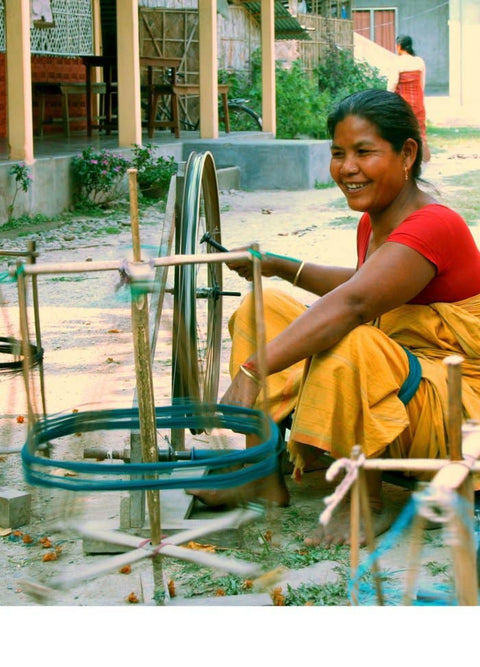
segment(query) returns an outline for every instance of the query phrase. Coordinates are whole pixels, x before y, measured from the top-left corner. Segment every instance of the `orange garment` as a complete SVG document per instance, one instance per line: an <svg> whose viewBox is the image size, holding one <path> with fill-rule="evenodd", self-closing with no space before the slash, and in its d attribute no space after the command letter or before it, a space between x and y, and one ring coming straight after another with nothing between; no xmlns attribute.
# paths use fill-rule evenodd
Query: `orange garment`
<svg viewBox="0 0 480 667"><path fill-rule="evenodd" d="M447 367L441 362L449 355L458 354L464 357L462 384L462 395L465 417L480 420L480 295L454 303L437 303L429 305L406 305L384 314L376 323L357 326L331 349L268 377L269 413L277 423L295 410L288 448L297 473L304 469L305 444L328 452L335 458L350 457L352 447L358 443L367 457L378 457L387 453L394 458L447 458L446 421L448 400L447 383ZM280 290L268 287L263 292L266 334L267 341L276 336L305 310L305 306ZM240 365L255 349L251 299L248 295L231 318L229 328L232 337L231 374L235 376ZM422 378L416 393L406 406L397 396L408 375L409 365L403 345L416 355L422 368Z"/></svg>
<svg viewBox="0 0 480 667"><path fill-rule="evenodd" d="M422 73L419 69L414 71L403 71L399 73L399 79L395 91L398 94L409 103L412 108L419 123L421 132L421 136L424 143L426 142L426 113L424 103L424 92L422 86Z"/></svg>

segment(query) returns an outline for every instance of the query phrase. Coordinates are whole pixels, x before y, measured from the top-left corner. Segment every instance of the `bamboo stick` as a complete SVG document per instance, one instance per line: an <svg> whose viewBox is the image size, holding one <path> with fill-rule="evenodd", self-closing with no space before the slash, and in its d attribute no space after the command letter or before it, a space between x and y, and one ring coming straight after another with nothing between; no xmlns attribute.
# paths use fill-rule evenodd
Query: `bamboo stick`
<svg viewBox="0 0 480 667"><path fill-rule="evenodd" d="M73 262L36 264L34 265L28 264L23 267L23 270L26 275L42 275L66 273L83 273L100 271L122 270L133 263L122 260L103 260L105 261L87 262ZM166 266L174 266L186 264L199 264L203 263L207 264L221 261L225 262L228 256L228 261L235 261L239 260L252 259L251 254L247 251L235 251L227 253L214 253L177 255L173 255L165 257L159 257L149 260L149 266L155 267ZM16 268L10 267L10 275L15 276ZM132 274L135 268L133 264Z"/></svg>
<svg viewBox="0 0 480 667"><path fill-rule="evenodd" d="M478 589L476 556L473 527L474 489L471 474L471 466L480 455L480 440L470 438L465 445L466 461L462 455L462 423L463 419L461 373L462 357L453 355L443 361L448 367L448 423L449 453L450 459L453 463L436 475L433 486L439 486L457 490L460 499L466 500L466 507L467 517L462 517L457 513L452 515L449 526L454 536L452 548L454 575L458 601L460 605L476 606L478 602ZM455 464L456 460L462 463Z"/></svg>
<svg viewBox="0 0 480 667"><path fill-rule="evenodd" d="M420 559L423 543L423 534L425 527L425 520L421 515L417 514L414 518L411 533L409 555L407 562L409 566L407 570L407 576L405 592L403 602L403 606L411 606L414 595L414 589L417 579L420 567Z"/></svg>
<svg viewBox="0 0 480 667"><path fill-rule="evenodd" d="M470 474L461 485L458 491L460 498L466 502L467 516L455 516L452 521L451 529L454 533L454 541L452 548L454 575L458 604L464 606L478 606L478 584L477 561L473 527L474 523L474 486L472 477Z"/></svg>
<svg viewBox="0 0 480 667"><path fill-rule="evenodd" d="M462 423L463 419L462 398L462 389L461 382L462 374L461 365L464 359L458 355L453 355L446 358L444 362L447 366L448 392L448 433L449 457L451 461L455 461L462 460Z"/></svg>
<svg viewBox="0 0 480 667"><path fill-rule="evenodd" d="M35 420L35 416L32 403L32 389L30 380L31 366L27 305L26 286L25 274L20 270L17 279L17 288L19 308L19 320L21 336L23 361L22 368L24 380L28 418L28 429L33 427Z"/></svg>
<svg viewBox="0 0 480 667"><path fill-rule="evenodd" d="M253 263L254 312L255 318L256 341L257 347L256 353L257 357L258 371L260 377L261 391L263 411L267 414L269 405L267 383L267 366L265 350L266 340L263 298L262 285L261 260L254 254L259 252L259 248L258 244L252 244L251 249L255 252L250 255ZM264 438L268 434L263 434Z"/></svg>
<svg viewBox="0 0 480 667"><path fill-rule="evenodd" d="M137 180L137 169L131 168L127 170L129 186L129 193L130 213L132 238L133 256L135 262L141 262L141 251L139 226L138 203Z"/></svg>
<svg viewBox="0 0 480 667"><path fill-rule="evenodd" d="M155 463L158 459L155 407L150 350L148 300L145 294L135 294L132 289L131 298L131 305L134 351L140 427L140 438L143 462ZM141 250L138 217L138 206L136 186L136 170L129 170L130 209L131 217L134 262L141 262ZM160 543L161 533L160 498L159 490L150 489L146 492L152 544L156 545Z"/></svg>
<svg viewBox="0 0 480 667"><path fill-rule="evenodd" d="M166 556L182 559L242 576L254 576L259 574L258 565L243 561L185 548L178 546L211 533L230 528L236 528L259 517L259 511L253 509L237 510L221 518L208 520L205 524L170 536L155 547L145 542L143 538L117 531L105 530L89 522L68 522L65 527L73 529L81 536L133 548L127 553L118 555L69 573L55 577L49 581L49 588L30 582L22 582L22 588L27 592L44 596L52 593L54 589L65 589L81 582L118 569L125 565L134 563L146 558Z"/></svg>
<svg viewBox="0 0 480 667"><path fill-rule="evenodd" d="M360 557L360 489L358 475L351 487L350 508L350 560L351 578L353 579L357 573ZM361 453L361 446L355 445L352 449L351 456L352 460L357 461ZM352 587L351 595L354 606L358 604L358 585Z"/></svg>
<svg viewBox="0 0 480 667"><path fill-rule="evenodd" d="M372 517L364 468L362 466L358 471L358 480L360 508L363 519L366 543L369 553L373 554L375 550L375 535L373 527ZM381 580L379 568L377 561L374 561L372 566L378 603L381 607L385 604L381 585Z"/></svg>

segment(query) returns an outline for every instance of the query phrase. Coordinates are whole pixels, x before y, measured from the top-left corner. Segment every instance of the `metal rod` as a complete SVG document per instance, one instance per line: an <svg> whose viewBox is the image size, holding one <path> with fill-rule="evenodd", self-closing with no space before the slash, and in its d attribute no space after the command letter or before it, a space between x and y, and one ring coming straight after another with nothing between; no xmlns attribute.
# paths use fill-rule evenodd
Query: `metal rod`
<svg viewBox="0 0 480 667"><path fill-rule="evenodd" d="M47 417L46 395L43 364L42 343L41 336L40 313L38 293L38 284L36 275L31 275L32 301L34 316L34 320L36 343L37 349L41 356L39 364L39 371L40 389L43 412L44 417ZM36 249L36 245L35 241L29 241L27 245L29 254L30 263L34 265L38 256Z"/></svg>

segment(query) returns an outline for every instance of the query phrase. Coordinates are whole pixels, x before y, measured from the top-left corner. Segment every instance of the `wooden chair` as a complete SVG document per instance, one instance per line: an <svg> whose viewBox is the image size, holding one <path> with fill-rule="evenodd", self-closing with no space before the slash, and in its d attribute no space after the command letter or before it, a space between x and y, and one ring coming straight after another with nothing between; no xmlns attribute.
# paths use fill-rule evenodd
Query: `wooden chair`
<svg viewBox="0 0 480 667"><path fill-rule="evenodd" d="M37 136L42 137L44 126L59 123L63 124L63 132L66 137L70 137L70 123L73 121L87 121L87 116L70 116L69 109L69 100L72 95L81 95L86 99L87 90L86 84L77 82L58 83L50 82L34 82L32 85L33 94L38 98L38 117ZM46 100L48 96L61 96L61 115L50 115L46 118ZM99 83L92 85L92 92L98 94L105 94L105 84Z"/></svg>
<svg viewBox="0 0 480 667"><path fill-rule="evenodd" d="M178 112L178 98L182 96L200 96L200 86L197 84L175 84L173 87L176 98L175 102L177 105L177 114ZM222 102L223 115L225 126L225 132L228 133L230 132L228 101L228 93L230 86L227 84L218 84L218 94L221 98Z"/></svg>
<svg viewBox="0 0 480 667"><path fill-rule="evenodd" d="M153 57L140 57L140 65L147 68L147 77L146 84L142 87L142 91L147 99L147 118L146 122L148 130L148 137L153 139L155 128L170 128L172 133L174 133L176 138L180 138L180 128L178 99L175 91L176 77L176 73L181 61L175 58ZM169 98L169 117L161 120L156 119L159 102L164 98ZM161 71L162 81L157 83L154 79L154 72Z"/></svg>

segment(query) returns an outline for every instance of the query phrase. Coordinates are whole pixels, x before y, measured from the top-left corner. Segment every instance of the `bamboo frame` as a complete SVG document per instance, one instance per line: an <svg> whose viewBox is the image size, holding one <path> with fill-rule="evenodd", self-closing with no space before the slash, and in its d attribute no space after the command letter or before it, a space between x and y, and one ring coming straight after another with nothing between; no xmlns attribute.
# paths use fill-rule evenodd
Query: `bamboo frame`
<svg viewBox="0 0 480 667"><path fill-rule="evenodd" d="M132 229L133 261L79 262L22 265L11 269L10 273L17 278L19 294L20 320L22 324L22 344L28 349L28 325L26 299L26 277L30 276L33 280L39 275L119 270L128 272L132 286L132 319L140 424L140 434L143 461L155 462L158 457L157 451L149 327L148 299L145 293L135 295L134 288L136 280L143 284L151 268L203 263L226 262L227 254L223 252L200 255L177 255L157 258L146 264L142 261L141 252L136 184L136 170L129 170L130 210ZM161 539L159 491L147 490L147 498L151 533L149 546L142 540L139 547L138 538L118 532L102 531L94 533L98 539L116 544L126 544L125 539L134 551L110 558L108 562L50 581L50 587L25 581L25 590L42 599L51 593L52 587L62 588L84 579L93 577L132 562L151 556L154 566L154 580L156 564L160 564L161 556L176 557L239 574L258 574L257 566L176 546L187 539L184 533L172 536L164 543ZM248 260L253 262L254 268L253 286L258 348L265 344L265 332L261 286L261 273L259 260L250 251L228 252L228 260ZM228 518L223 527L237 526L258 516L258 510L244 510L240 517ZM31 404L29 377L26 373L25 384L29 408L29 427L33 425L35 417ZM218 522L210 521L194 535L203 535L220 529ZM24 357L25 374L29 369L29 350L25 348ZM78 525L79 532L87 530Z"/></svg>
<svg viewBox="0 0 480 667"><path fill-rule="evenodd" d="M468 518L473 520L474 495L472 473L480 471L480 425L472 422L464 425L462 439L462 402L461 369L463 358L457 355L452 355L443 361L447 367L448 389L448 406L447 425L449 448L449 460L415 459L365 459L358 469L357 478L352 486L351 511L351 572L353 577L359 566L359 547L360 511L364 512L364 520L368 524L371 519L366 492L364 473L368 470L397 470L414 472L423 471L437 471L430 485L432 490L456 492L467 501L470 508ZM474 538L472 530L458 516L449 520L449 528L457 534L457 541L452 546L455 583L459 605L478 606L478 578ZM421 539L426 523L424 517L420 514L415 517L412 530L407 581L403 604L411 604L415 585L418 574L422 543ZM373 552L373 534L371 523L368 529L367 542L370 552ZM381 592L377 575L377 567L375 562L374 572L377 589L377 596L381 605ZM352 450L352 459L358 460L361 450L355 446ZM358 601L358 593L356 585L352 590L352 600L355 605Z"/></svg>
<svg viewBox="0 0 480 667"><path fill-rule="evenodd" d="M116 531L106 530L94 523L82 522L68 522L64 527L75 530L81 536L125 546L132 549L126 553L108 557L100 562L81 568L74 568L66 574L56 576L49 580L48 586L27 580L21 581L22 589L26 592L43 599L57 591L67 589L87 580L115 571L126 565L135 563L147 558L155 558L160 555L177 558L242 576L254 576L260 574L258 565L232 558L186 548L180 545L217 531L238 527L258 517L259 511L254 509L232 511L228 516L206 522L201 526L180 532L161 541L155 546L136 536Z"/></svg>
<svg viewBox="0 0 480 667"><path fill-rule="evenodd" d="M143 462L156 463L158 456L156 422L150 344L148 300L145 294L136 294L131 288L131 312L135 357L136 385L140 425L140 439ZM134 263L142 263L138 209L137 176L137 169L128 169L128 175L130 202L130 212ZM152 545L159 545L161 537L160 491L151 489L146 492L150 529L150 537Z"/></svg>

